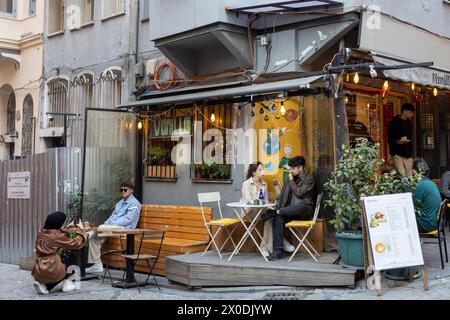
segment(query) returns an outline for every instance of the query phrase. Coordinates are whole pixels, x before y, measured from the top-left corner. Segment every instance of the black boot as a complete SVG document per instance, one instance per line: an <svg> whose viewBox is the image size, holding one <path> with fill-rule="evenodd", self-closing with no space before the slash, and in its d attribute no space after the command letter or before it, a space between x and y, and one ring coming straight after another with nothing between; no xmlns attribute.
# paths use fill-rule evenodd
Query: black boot
<svg viewBox="0 0 450 320"><path fill-rule="evenodd" d="M268 210L264 213L262 214L260 219L261 219L262 222L265 222L275 217L276 215L276 211L274 210L268 209L270 210Z"/></svg>
<svg viewBox="0 0 450 320"><path fill-rule="evenodd" d="M269 256L268 260L271 261L276 261L282 259L283 255L282 249L280 248L276 248L278 249L274 249L272 254L273 255Z"/></svg>

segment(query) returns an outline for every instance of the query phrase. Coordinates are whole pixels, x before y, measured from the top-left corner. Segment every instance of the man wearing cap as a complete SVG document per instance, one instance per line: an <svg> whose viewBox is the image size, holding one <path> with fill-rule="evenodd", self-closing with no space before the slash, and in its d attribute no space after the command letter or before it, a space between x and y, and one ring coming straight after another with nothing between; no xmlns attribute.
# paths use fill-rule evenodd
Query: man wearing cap
<svg viewBox="0 0 450 320"><path fill-rule="evenodd" d="M120 229L136 229L140 215L141 205L137 199L133 196L134 186L131 182L125 182L121 184L120 193L121 191L122 199L116 204L115 209L111 215L100 228L114 226ZM95 228L87 233L89 237L89 248L88 263L93 265L85 270L88 273L99 273L103 272L103 265L101 261L101 247L106 239L97 236L97 228Z"/></svg>

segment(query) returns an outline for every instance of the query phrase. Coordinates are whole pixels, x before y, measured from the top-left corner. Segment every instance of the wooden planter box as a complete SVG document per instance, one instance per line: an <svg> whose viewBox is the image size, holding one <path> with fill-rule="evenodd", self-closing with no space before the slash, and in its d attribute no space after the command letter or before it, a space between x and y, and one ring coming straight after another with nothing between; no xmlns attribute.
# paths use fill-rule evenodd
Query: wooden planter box
<svg viewBox="0 0 450 320"><path fill-rule="evenodd" d="M147 166L147 177L158 178L176 178L176 166Z"/></svg>

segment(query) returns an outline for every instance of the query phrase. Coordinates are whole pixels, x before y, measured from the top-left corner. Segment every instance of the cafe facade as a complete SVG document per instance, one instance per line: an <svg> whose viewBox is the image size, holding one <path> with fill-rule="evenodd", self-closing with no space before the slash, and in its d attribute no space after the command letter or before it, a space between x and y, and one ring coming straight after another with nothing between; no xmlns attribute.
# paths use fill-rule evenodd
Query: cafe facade
<svg viewBox="0 0 450 320"><path fill-rule="evenodd" d="M271 182L275 179L283 181L286 171L283 166L290 157L302 155L306 158L308 171L315 176L319 192L333 169L342 144L361 134L354 129L354 120L368 133L363 135L380 144L380 158L390 161L387 139L387 124L399 112L403 103L412 102L417 109L414 125L414 155L426 159L432 169L432 178L437 179L449 167L450 127L449 64L443 50L424 50L434 46L450 49L450 40L381 14L381 29L372 29L367 21L373 12L361 9L343 14L339 19L318 18L285 26L279 18L273 36L279 37L278 42L288 45L289 37L293 35L301 40L291 49L301 53L292 64L271 62L265 67L265 48L261 46L261 37L266 35L260 30L254 29L254 69L276 70L275 65L283 70L258 75L254 81L249 81L244 77L231 77L224 80L198 81L193 84L173 86L165 91L149 89L139 96L136 101L119 106L134 114L136 121L141 122L138 162L141 167L142 198L144 203L198 205L196 195L201 192L220 191L224 202L240 200L241 186L249 163L259 160L263 162L272 200L277 194ZM185 38L173 36L155 40L156 44L177 66L189 70L189 59L179 60L175 53L169 50L170 46L182 51ZM342 69L336 78L324 68L344 47L349 49L348 65L367 64L363 69ZM405 49L396 39L412 35L421 41L414 50ZM248 17L244 9L237 8L232 14ZM387 39L382 35L387 29L394 36ZM173 155L181 156L184 160L175 164ZM345 105L345 114L339 111L341 104ZM340 80L343 84L342 92L337 89ZM425 67L416 67L426 62L433 62ZM273 58L277 61L279 53L273 53ZM195 29L189 36L195 39ZM244 59L241 63L244 67L248 61ZM312 38L313 49L308 48ZM192 57L192 64L199 63ZM212 60L207 60L217 69ZM202 30L201 37L208 31Z"/></svg>

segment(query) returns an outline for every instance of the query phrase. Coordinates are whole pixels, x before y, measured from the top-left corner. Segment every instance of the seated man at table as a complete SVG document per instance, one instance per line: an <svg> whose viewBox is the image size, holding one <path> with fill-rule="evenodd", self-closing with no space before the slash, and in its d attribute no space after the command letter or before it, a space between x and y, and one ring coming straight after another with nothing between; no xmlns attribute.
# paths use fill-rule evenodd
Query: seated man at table
<svg viewBox="0 0 450 320"><path fill-rule="evenodd" d="M416 217L419 233L428 233L437 230L437 216L441 201L441 196L437 185L431 180L427 176L429 172L429 167L424 159L416 159L413 163L413 175L417 174L417 172L421 172L425 175L418 183L413 195L414 199L418 200L422 210L422 214Z"/></svg>
<svg viewBox="0 0 450 320"><path fill-rule="evenodd" d="M445 198L450 200L450 171L446 171L442 176L440 180L440 191L441 193Z"/></svg>
<svg viewBox="0 0 450 320"><path fill-rule="evenodd" d="M283 248L284 228L285 224L293 220L312 220L314 209L314 203L313 196L315 183L312 177L305 170L305 158L298 156L289 161L289 167L291 168L289 172L289 180L284 183L281 194L281 201L276 210L269 210L262 219L273 218L273 253L269 258L270 261L275 261L281 259L283 254Z"/></svg>
<svg viewBox="0 0 450 320"><path fill-rule="evenodd" d="M124 229L135 229L138 223L140 215L141 205L137 199L133 196L134 186L131 182L125 182L121 184L120 193L121 191L122 199L116 204L115 209L110 217L106 220L104 224L98 228L94 228L88 233L89 239L89 248L88 263L93 265L85 270L88 273L99 273L103 272L103 265L101 261L101 246L106 240L106 238L97 237L97 231L101 231L102 228L110 230L109 226L115 226Z"/></svg>

